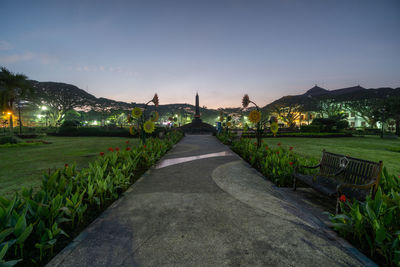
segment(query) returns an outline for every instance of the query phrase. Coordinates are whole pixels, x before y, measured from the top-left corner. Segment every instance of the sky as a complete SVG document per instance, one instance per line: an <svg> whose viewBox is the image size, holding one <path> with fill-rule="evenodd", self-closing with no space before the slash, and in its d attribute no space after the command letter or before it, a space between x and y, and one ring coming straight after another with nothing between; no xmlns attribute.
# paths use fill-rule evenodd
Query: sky
<svg viewBox="0 0 400 267"><path fill-rule="evenodd" d="M246 93L259 105L263 106L285 95L302 94L316 84L329 90L359 85L367 88L386 87L400 87L400 0L371 1L367 0L309 1L279 0L262 1L252 0L171 0L117 1L60 0L44 1L0 0L0 65L14 72L23 73L33 80L71 83L96 96L129 102L148 102L157 91L161 104L178 103L194 103L196 91L200 96L200 105L210 108L241 106L241 97Z"/></svg>

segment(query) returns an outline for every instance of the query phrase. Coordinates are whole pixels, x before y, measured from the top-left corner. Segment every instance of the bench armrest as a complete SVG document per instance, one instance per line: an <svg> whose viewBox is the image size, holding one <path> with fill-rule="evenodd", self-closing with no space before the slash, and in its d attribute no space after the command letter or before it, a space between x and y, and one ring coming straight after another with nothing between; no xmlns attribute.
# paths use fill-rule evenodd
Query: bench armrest
<svg viewBox="0 0 400 267"><path fill-rule="evenodd" d="M321 164L320 163L314 166L307 166L301 165L295 167L299 168L306 168L311 169L320 167Z"/></svg>
<svg viewBox="0 0 400 267"><path fill-rule="evenodd" d="M360 185L354 184L339 184L337 187L337 192L340 192L341 189L345 187L349 187L361 189L368 189L372 187L372 186L376 184L376 179L375 181L371 181L370 183Z"/></svg>

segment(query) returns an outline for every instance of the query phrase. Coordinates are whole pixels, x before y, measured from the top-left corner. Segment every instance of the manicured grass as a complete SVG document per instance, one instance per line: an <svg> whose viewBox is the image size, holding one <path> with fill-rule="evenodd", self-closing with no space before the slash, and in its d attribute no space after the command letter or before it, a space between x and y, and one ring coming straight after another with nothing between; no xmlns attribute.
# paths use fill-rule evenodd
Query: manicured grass
<svg viewBox="0 0 400 267"><path fill-rule="evenodd" d="M59 168L64 168L65 163L70 165L75 162L78 170L88 166L89 162L99 155L99 152L106 152L109 147L125 149L127 145L125 141L129 140L129 146L137 144L138 140L118 137L50 137L40 138L52 144L43 144L31 146L7 147L0 148L0 196L11 196L15 192L20 190L22 186L29 187L35 187L40 184L43 172L48 172L49 169L53 170Z"/></svg>
<svg viewBox="0 0 400 267"><path fill-rule="evenodd" d="M276 145L280 142L282 146L288 147L293 146L295 151L301 155L314 157L320 159L323 148L327 150L327 151L346 155L367 160L376 161L382 160L384 165L390 173L400 175L400 152L390 151L400 147L400 139L381 139L376 136L366 136L364 137L356 137L324 138L294 138L290 137L282 138L264 138L264 144L272 145Z"/></svg>

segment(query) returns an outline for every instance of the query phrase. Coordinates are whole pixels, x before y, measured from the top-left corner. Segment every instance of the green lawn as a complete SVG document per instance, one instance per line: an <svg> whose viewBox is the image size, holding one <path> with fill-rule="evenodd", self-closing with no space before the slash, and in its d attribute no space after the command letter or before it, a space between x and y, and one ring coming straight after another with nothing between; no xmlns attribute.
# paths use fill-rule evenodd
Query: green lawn
<svg viewBox="0 0 400 267"><path fill-rule="evenodd" d="M322 149L326 149L327 151L347 155L358 158L374 161L382 160L385 167L386 166L389 172L400 176L400 153L398 152L389 151L390 148L400 148L400 139L381 139L376 136L364 136L366 137L332 138L293 138L289 137L285 138L265 138L264 140L265 144L272 145L276 145L279 143L284 146L288 147L293 146L295 151L300 154L306 156L310 156L316 158L320 158Z"/></svg>
<svg viewBox="0 0 400 267"><path fill-rule="evenodd" d="M43 172L47 172L49 169L53 170L59 168L63 168L65 164L70 164L76 163L78 170L88 166L88 162L96 158L100 152L106 152L109 147L125 149L127 145L125 141L129 140L129 145L133 145L137 143L137 139L132 139L116 137L46 137L41 139L52 143L50 144L43 144L31 146L3 148L0 147L0 196L11 196L15 191L19 191L22 186L28 187L32 186L35 187L39 185L42 177Z"/></svg>

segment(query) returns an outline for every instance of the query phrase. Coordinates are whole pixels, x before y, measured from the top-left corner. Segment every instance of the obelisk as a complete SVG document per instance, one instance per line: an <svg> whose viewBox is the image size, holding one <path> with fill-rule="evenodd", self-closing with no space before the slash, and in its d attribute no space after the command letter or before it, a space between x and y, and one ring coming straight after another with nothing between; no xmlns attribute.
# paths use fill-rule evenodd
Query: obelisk
<svg viewBox="0 0 400 267"><path fill-rule="evenodd" d="M193 122L201 122L202 120L200 118L199 102L199 97L197 92L196 91L195 106L195 113Z"/></svg>

